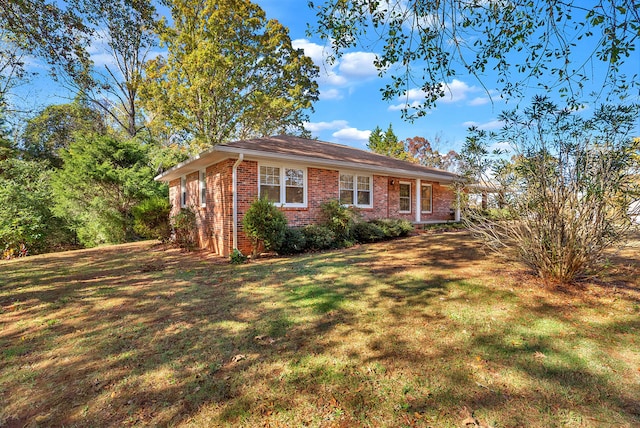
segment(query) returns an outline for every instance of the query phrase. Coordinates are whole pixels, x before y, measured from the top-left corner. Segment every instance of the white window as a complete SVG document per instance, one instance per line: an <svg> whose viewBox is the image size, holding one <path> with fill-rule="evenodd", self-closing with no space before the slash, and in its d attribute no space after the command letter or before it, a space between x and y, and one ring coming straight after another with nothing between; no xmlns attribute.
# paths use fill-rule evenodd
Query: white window
<svg viewBox="0 0 640 428"><path fill-rule="evenodd" d="M206 197L207 193L206 188L206 172L203 170L201 170L199 176L200 200L200 204L201 208L206 206Z"/></svg>
<svg viewBox="0 0 640 428"><path fill-rule="evenodd" d="M286 207L306 207L306 170L302 168L278 166L261 165L259 168L259 197L268 199L276 204L280 204Z"/></svg>
<svg viewBox="0 0 640 428"><path fill-rule="evenodd" d="M372 203L372 176L362 176L346 173L341 173L339 180L339 193L340 203L346 205L353 205L363 207L371 207Z"/></svg>
<svg viewBox="0 0 640 428"><path fill-rule="evenodd" d="M181 177L181 192L180 203L182 208L185 208L187 204L187 192L186 177L182 176L184 177Z"/></svg>
<svg viewBox="0 0 640 428"><path fill-rule="evenodd" d="M411 184L407 182L399 182L399 211L402 212L407 212L405 213L411 212Z"/></svg>
<svg viewBox="0 0 640 428"><path fill-rule="evenodd" d="M432 186L429 184L422 184L421 187L421 212L426 213L432 213Z"/></svg>

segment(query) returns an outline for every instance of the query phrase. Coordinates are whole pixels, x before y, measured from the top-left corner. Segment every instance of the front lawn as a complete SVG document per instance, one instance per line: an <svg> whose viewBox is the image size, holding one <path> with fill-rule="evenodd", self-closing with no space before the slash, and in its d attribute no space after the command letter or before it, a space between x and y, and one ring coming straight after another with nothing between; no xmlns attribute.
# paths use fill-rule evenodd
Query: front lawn
<svg viewBox="0 0 640 428"><path fill-rule="evenodd" d="M284 259L267 259L237 267L202 253L184 253L148 242L40 256L0 263L0 426L118 426L129 425L242 426L390 426L458 426L471 421L497 427L532 426L639 426L640 416L640 240L614 258L605 277L564 290L545 289L520 266L499 263L465 233L419 235L395 241Z"/></svg>

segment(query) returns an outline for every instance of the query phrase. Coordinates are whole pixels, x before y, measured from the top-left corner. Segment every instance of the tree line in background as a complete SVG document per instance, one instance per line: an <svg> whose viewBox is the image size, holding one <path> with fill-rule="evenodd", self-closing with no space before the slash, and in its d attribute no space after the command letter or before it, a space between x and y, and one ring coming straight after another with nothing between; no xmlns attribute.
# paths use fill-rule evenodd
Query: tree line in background
<svg viewBox="0 0 640 428"><path fill-rule="evenodd" d="M0 10L0 249L6 257L73 247L122 242L156 233L136 219L158 218L158 212L168 214L167 187L152 180L157 173L212 145L239 138L260 137L285 132L303 134L303 124L319 94L315 79L318 73L310 58L292 47L287 29L276 21L267 19L263 10L248 0L177 0L161 2L168 8L171 20L158 17L153 1L116 0L108 2L92 0L26 0L6 3ZM48 64L51 76L76 96L71 103L47 106L34 114L16 103L16 91L32 79L31 57ZM94 65L90 53L103 47L109 59Z"/></svg>
<svg viewBox="0 0 640 428"><path fill-rule="evenodd" d="M370 151L400 160L404 160L416 163L426 167L435 168L452 172L460 172L460 164L459 166L460 155L452 149L445 153L440 153L439 148L450 144L442 141L441 136L437 135L431 141L424 137L418 136L408 138L403 141L398 139L394 132L391 123L385 132L378 126L375 127L370 136L367 146Z"/></svg>

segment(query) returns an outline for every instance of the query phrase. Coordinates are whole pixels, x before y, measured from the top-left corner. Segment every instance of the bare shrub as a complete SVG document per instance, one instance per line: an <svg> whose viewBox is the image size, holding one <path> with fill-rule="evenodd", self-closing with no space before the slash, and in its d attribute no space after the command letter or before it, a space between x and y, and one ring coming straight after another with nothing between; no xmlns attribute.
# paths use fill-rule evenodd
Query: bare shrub
<svg viewBox="0 0 640 428"><path fill-rule="evenodd" d="M465 204L464 220L471 231L482 238L492 249L517 257L546 281L567 283L598 271L605 260L605 250L623 242L633 224L633 215L628 208L638 196L637 157L639 142L629 136L638 111L637 106L600 106L591 118L585 120L579 112L560 109L545 97L538 97L522 114L512 111L503 113L500 118L505 124L503 130L495 134L473 129L463 151L467 174L474 184L466 186L467 195L475 191L494 195L499 208L491 211L471 208L469 203ZM488 147L493 142L508 143L511 148L511 161L506 160L504 151L489 154Z"/></svg>

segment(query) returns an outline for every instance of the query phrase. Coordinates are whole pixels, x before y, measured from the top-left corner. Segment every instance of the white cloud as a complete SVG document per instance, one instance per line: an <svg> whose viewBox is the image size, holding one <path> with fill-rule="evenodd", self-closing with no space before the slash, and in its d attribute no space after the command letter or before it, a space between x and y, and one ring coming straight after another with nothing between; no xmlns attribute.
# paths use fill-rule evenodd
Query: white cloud
<svg viewBox="0 0 640 428"><path fill-rule="evenodd" d="M305 129L313 133L328 130L339 130L344 129L348 127L348 122L345 120L335 120L330 122L308 122L304 123Z"/></svg>
<svg viewBox="0 0 640 428"><path fill-rule="evenodd" d="M358 141L362 142L363 141L368 141L371 134L371 130L358 130L357 128L349 127L335 132L331 135L335 138L339 140Z"/></svg>
<svg viewBox="0 0 640 428"><path fill-rule="evenodd" d="M482 123L471 121L464 122L462 125L467 128L474 126L482 130L494 130L502 128L504 126L504 122L496 119L488 122Z"/></svg>
<svg viewBox="0 0 640 428"><path fill-rule="evenodd" d="M315 65L319 67L319 74L318 81L321 91L326 90L324 87L328 86L339 87L352 87L359 84L365 79L377 76L377 70L373 63L376 58L375 53L365 52L350 52L345 54L330 64L327 59L332 50L329 47L317 44L306 39L297 39L292 41L292 46L297 49L303 49L305 54L312 59ZM336 97L323 99L341 99ZM336 94L334 91L330 96Z"/></svg>
<svg viewBox="0 0 640 428"><path fill-rule="evenodd" d="M338 89L332 88L328 89L324 89L320 90L319 99L324 100L339 100L343 98L343 95Z"/></svg>
<svg viewBox="0 0 640 428"><path fill-rule="evenodd" d="M489 97L477 97L473 99L467 103L471 106L480 106L488 104L491 100Z"/></svg>
<svg viewBox="0 0 640 428"><path fill-rule="evenodd" d="M488 95L482 88L475 86L470 86L465 82L454 78L450 83L441 82L440 84L445 95L439 98L438 102L447 104L451 103L464 102L470 106L481 106L490 102L492 97L497 97L496 91L490 91ZM409 102L414 101L413 105L416 105L415 101L423 102L426 97L426 92L418 87L404 92L398 99L405 102L403 104L392 106L391 110L397 110L405 106ZM483 96L479 96L469 99L473 94L481 92L486 94Z"/></svg>
<svg viewBox="0 0 640 428"><path fill-rule="evenodd" d="M406 90L404 96L400 97L401 98L405 98L409 101L422 101L426 97L426 93L424 90L420 89L411 89L407 91Z"/></svg>
<svg viewBox="0 0 640 428"><path fill-rule="evenodd" d="M339 71L349 77L367 78L368 77L377 76L378 72L374 64L377 57L376 54L368 52L353 52L344 54L339 65Z"/></svg>
<svg viewBox="0 0 640 428"><path fill-rule="evenodd" d="M441 83L442 86L445 93L446 94L437 101L445 103L452 103L464 100L466 99L468 94L479 90L477 87L471 86L462 81L455 79L453 79L451 83L447 84Z"/></svg>
<svg viewBox="0 0 640 428"><path fill-rule="evenodd" d="M320 67L324 64L327 56L326 54L327 48L312 42L306 39L296 39L292 41L292 47L295 49L303 49L306 56L310 57L314 63L316 65Z"/></svg>
<svg viewBox="0 0 640 428"><path fill-rule="evenodd" d="M335 131L331 135L335 140L346 142L367 142L371 133L371 130L361 130L349 126L348 121L344 120L335 120L328 122L308 122L304 124L305 129L312 133L316 134L323 131Z"/></svg>
<svg viewBox="0 0 640 428"><path fill-rule="evenodd" d="M492 151L495 150L500 150L509 152L513 149L512 148L511 144L507 141L502 141L504 142L499 142L495 143L488 148Z"/></svg>
<svg viewBox="0 0 640 428"><path fill-rule="evenodd" d="M405 103L394 105L390 105L388 108L389 111L399 111L405 109L415 109L419 108L421 102L417 101L413 101L412 103Z"/></svg>

